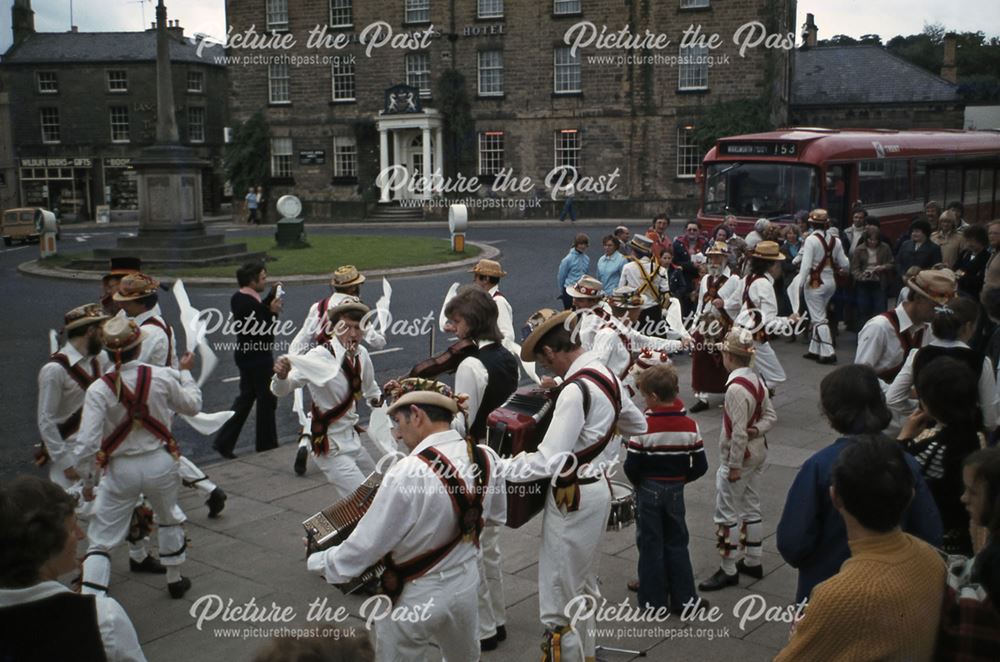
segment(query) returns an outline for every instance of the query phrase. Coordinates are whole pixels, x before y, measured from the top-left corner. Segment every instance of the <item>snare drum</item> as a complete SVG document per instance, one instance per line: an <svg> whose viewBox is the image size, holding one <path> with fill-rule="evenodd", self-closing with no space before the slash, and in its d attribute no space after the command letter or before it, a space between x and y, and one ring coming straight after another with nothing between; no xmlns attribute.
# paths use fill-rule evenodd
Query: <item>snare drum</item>
<svg viewBox="0 0 1000 662"><path fill-rule="evenodd" d="M636 510L634 490L627 484L619 482L611 481L610 485L612 494L611 505L607 527L607 531L616 531L635 523Z"/></svg>

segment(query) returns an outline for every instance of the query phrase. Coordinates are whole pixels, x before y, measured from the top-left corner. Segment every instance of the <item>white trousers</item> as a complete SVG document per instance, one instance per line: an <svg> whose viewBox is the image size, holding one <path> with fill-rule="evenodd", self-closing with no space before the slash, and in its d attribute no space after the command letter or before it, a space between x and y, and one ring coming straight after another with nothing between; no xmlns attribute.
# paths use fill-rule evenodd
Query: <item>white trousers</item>
<svg viewBox="0 0 1000 662"><path fill-rule="evenodd" d="M835 354L832 337L827 318L827 307L836 290L835 280L832 271L824 270L821 275L822 285L815 288L809 287L808 282L803 289L803 296L810 316L811 330L809 352L822 357L827 357Z"/></svg>
<svg viewBox="0 0 1000 662"><path fill-rule="evenodd" d="M179 474L182 481L186 486L195 488L210 495L217 487L200 468L187 458L182 455L179 459Z"/></svg>
<svg viewBox="0 0 1000 662"><path fill-rule="evenodd" d="M499 526L485 526L480 536L480 553L478 558L479 578L478 601L479 623L478 639L486 639L496 634L498 626L506 624L505 601L502 574L501 552L499 546Z"/></svg>
<svg viewBox="0 0 1000 662"><path fill-rule="evenodd" d="M580 506L576 512L565 512L556 506L553 494L549 489L543 514L542 540L539 561L539 595L540 617L544 628L553 629L569 625L570 619L566 614L566 607L576 596L589 595L600 604L600 594L597 578L597 549L607 525L611 498L608 482L601 480L595 483L580 486ZM561 636L561 659L565 662L578 662L595 655L594 630L597 624L592 616Z"/></svg>
<svg viewBox="0 0 1000 662"><path fill-rule="evenodd" d="M157 534L161 563L165 566L180 566L185 560L185 537L183 527L183 514L177 506L177 497L180 485L177 461L163 449L136 455L117 455L112 457L98 489L93 518L88 530L88 554L83 565L83 579L85 593L101 593L100 587L107 587L110 579L110 560L107 555L111 549L124 541L127 536L132 513L140 494L144 495L154 512L158 526Z"/></svg>
<svg viewBox="0 0 1000 662"><path fill-rule="evenodd" d="M713 519L716 524L736 525L741 522L761 520L761 512L760 495L758 486L764 463L755 466L742 468L740 480L733 482L728 481L729 468L723 465L718 468L716 476L716 507Z"/></svg>
<svg viewBox="0 0 1000 662"><path fill-rule="evenodd" d="M755 343L754 365L758 373L765 381L769 388L773 388L777 385L786 381L786 375L780 362L769 342L763 343Z"/></svg>
<svg viewBox="0 0 1000 662"><path fill-rule="evenodd" d="M441 659L437 654L429 656L433 647L439 648L445 662L467 662L479 660L480 655L479 642L476 635L478 628L476 602L478 582L477 561L474 557L461 564L443 572L431 573L407 583L394 608L403 609L411 613L433 601L426 611L427 618L414 623L404 618L385 618L376 622L376 661L381 662L425 662L429 659Z"/></svg>
<svg viewBox="0 0 1000 662"><path fill-rule="evenodd" d="M366 476L359 467L359 460L363 459L372 464L371 458L361 445L358 433L351 427L349 434L342 434L338 437L328 436L330 451L325 455L320 455L310 452L310 456L315 464L324 474L327 480L333 487L338 499L348 496L360 485L364 482Z"/></svg>

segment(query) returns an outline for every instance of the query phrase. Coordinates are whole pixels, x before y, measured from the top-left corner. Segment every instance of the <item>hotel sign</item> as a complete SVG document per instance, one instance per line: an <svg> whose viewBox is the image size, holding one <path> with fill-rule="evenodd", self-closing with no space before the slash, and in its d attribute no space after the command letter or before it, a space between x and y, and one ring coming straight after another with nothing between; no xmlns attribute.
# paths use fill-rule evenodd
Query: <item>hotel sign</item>
<svg viewBox="0 0 1000 662"><path fill-rule="evenodd" d="M463 32L463 36L470 37L487 36L504 35L504 23L493 23L495 24L466 26Z"/></svg>

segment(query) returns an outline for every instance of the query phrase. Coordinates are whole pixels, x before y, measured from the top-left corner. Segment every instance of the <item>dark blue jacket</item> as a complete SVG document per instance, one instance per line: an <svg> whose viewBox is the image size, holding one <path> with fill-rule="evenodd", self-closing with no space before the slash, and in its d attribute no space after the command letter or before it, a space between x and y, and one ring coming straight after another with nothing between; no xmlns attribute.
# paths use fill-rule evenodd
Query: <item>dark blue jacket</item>
<svg viewBox="0 0 1000 662"><path fill-rule="evenodd" d="M853 440L843 436L831 445L817 452L804 463L790 488L777 532L777 547L784 560L799 570L796 603L807 597L816 585L838 573L843 562L850 557L844 521L833 505L829 495L833 466L840 453ZM941 547L943 531L939 512L913 457L907 454L906 458L914 477L915 496L903 520L903 530L937 547Z"/></svg>

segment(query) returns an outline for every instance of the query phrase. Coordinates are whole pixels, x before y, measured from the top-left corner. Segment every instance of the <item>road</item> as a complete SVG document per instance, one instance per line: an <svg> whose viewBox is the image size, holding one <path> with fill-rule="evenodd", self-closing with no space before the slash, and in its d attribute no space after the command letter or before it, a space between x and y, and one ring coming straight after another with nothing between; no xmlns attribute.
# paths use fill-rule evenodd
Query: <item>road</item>
<svg viewBox="0 0 1000 662"><path fill-rule="evenodd" d="M48 330L61 328L63 314L71 308L98 299L100 285L94 281L55 280L25 276L17 272L17 264L36 258L37 246L18 246L0 249L0 307L4 312L0 360L5 372L0 399L8 415L0 439L0 478L34 470L30 450L38 438L35 414L37 399L37 371L49 354ZM493 244L503 252L500 259L508 275L500 287L513 305L516 327L538 308L560 306L555 280L559 261L569 250L576 232L587 232L591 239L591 272L595 271L602 237L617 223L609 221L601 225L562 225L553 227L473 228L466 239ZM456 271L441 274L391 279L394 324L414 326L430 314L436 320L444 296L452 282L470 283L470 274ZM372 354L378 383L406 374L413 364L430 356L430 336L389 335L387 347ZM228 410L238 390L238 373L228 351L219 351L219 365L203 388L204 412ZM61 253L80 252L113 245L118 236L135 232L135 227L77 228L65 227L59 249ZM340 229L333 226L308 229L313 234L378 234L396 238L386 240L386 251L407 236L449 237L445 228L412 226L401 230L381 227ZM300 326L310 305L329 292L327 284L288 285L283 317ZM173 428L185 455L203 465L218 459L209 441L180 421ZM231 286L187 287L193 305L200 309L216 308L228 317L229 299L236 287L235 280ZM285 439L297 434L298 424L289 399L278 402L278 438ZM273 229L213 224L209 232L224 232L232 238L272 233ZM239 456L253 451L254 416L249 416L236 451ZM179 313L170 293L161 293L161 307L168 322L179 330ZM372 306L381 294L381 281L375 278L364 285L361 297ZM208 337L214 348L235 340L217 329ZM440 353L450 341L446 334L435 332L435 348ZM645 229L645 220L630 225L634 231ZM330 272L339 265L331 260Z"/></svg>

